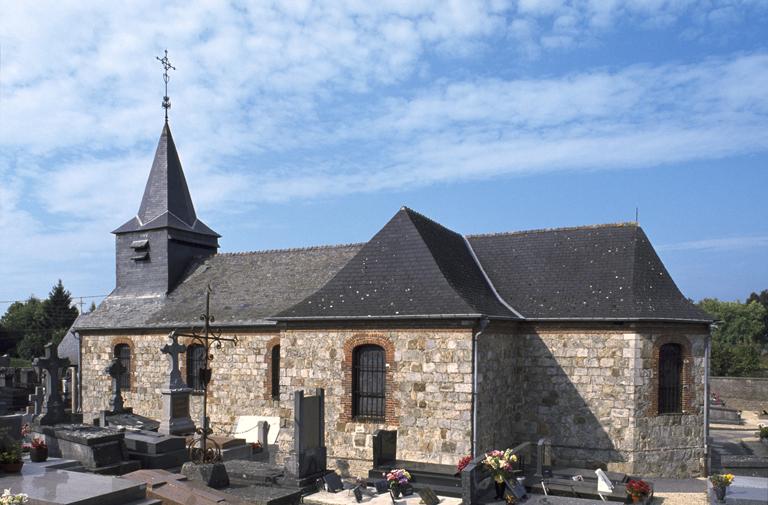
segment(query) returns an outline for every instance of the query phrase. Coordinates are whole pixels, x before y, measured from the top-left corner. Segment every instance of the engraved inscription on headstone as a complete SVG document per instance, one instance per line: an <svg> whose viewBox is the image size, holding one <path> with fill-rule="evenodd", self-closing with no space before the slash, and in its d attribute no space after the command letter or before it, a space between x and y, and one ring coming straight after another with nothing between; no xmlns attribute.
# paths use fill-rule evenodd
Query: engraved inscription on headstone
<svg viewBox="0 0 768 505"><path fill-rule="evenodd" d="M171 398L172 412L172 417L185 417L189 416L189 402L187 397L181 396L175 396Z"/></svg>

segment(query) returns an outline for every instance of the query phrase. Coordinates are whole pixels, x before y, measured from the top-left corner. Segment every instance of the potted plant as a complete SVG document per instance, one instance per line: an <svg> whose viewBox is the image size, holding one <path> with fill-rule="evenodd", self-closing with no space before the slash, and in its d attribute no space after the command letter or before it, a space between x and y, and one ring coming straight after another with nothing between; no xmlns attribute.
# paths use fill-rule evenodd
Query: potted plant
<svg viewBox="0 0 768 505"><path fill-rule="evenodd" d="M763 424L758 424L758 436L760 441L764 444L768 445L768 426Z"/></svg>
<svg viewBox="0 0 768 505"><path fill-rule="evenodd" d="M651 492L651 488L649 484L644 481L640 479L630 479L625 486L627 494L631 497L632 502L635 503L643 502Z"/></svg>
<svg viewBox="0 0 768 505"><path fill-rule="evenodd" d="M28 495L23 493L15 494L11 493L11 489L5 489L2 495L0 495L0 505L22 505L28 503Z"/></svg>
<svg viewBox="0 0 768 505"><path fill-rule="evenodd" d="M4 450L0 451L0 468L7 473L16 473L20 472L23 465L21 448L20 444L16 443L4 448Z"/></svg>
<svg viewBox="0 0 768 505"><path fill-rule="evenodd" d="M734 478L733 474L715 474L709 477L718 502L724 502L725 500L726 490L728 486L730 486Z"/></svg>
<svg viewBox="0 0 768 505"><path fill-rule="evenodd" d="M48 448L46 443L44 439L39 437L34 437L31 442L30 447L30 460L33 462L43 462L47 460L48 454Z"/></svg>
<svg viewBox="0 0 768 505"><path fill-rule="evenodd" d="M411 478L410 473L404 469L394 469L385 475L390 489L394 498L398 498L409 482Z"/></svg>
<svg viewBox="0 0 768 505"><path fill-rule="evenodd" d="M507 449L504 451L494 450L486 454L485 458L482 462L485 467L489 470L493 478L495 485L495 490L496 494L495 499L499 500L504 499L505 479L511 475L513 463L517 462L518 459L511 449Z"/></svg>

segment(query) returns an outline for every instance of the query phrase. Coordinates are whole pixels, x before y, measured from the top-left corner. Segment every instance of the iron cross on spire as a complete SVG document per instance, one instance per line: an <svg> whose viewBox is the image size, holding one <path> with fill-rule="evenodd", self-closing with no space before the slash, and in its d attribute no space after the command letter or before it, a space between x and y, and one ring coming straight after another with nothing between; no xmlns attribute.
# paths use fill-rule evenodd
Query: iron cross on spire
<svg viewBox="0 0 768 505"><path fill-rule="evenodd" d="M170 100L168 94L168 87L169 77L168 70L170 69L177 70L170 62L168 58L168 53L167 48L164 52L164 58L157 57L155 58L163 64L164 72L163 76L165 84L165 94L163 98L162 106L165 110L165 121L168 122L168 110L171 106Z"/></svg>

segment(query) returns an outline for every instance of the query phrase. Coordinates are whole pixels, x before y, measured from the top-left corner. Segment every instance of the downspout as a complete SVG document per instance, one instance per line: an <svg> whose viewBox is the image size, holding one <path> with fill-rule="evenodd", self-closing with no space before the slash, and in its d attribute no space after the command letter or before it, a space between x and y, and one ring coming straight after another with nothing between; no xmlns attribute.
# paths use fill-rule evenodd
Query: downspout
<svg viewBox="0 0 768 505"><path fill-rule="evenodd" d="M707 337L705 349L704 372L704 428L704 475L709 477L710 469L710 454L708 442L709 436L709 418L710 396L710 369L711 347L711 338L712 332L716 327L714 323L710 325L710 331Z"/></svg>
<svg viewBox="0 0 768 505"><path fill-rule="evenodd" d="M73 331L73 335L74 335L78 342L78 360L76 373L77 375L77 386L76 391L72 392L77 395L76 402L76 412L72 412L74 414L82 412L82 339L80 333L77 331Z"/></svg>
<svg viewBox="0 0 768 505"><path fill-rule="evenodd" d="M478 405L478 339L488 326L489 322L489 318L484 318L480 320L477 331L473 332L472 347L472 372L473 376L472 389L472 430L471 453L473 460L477 455L477 421L478 417L477 413Z"/></svg>

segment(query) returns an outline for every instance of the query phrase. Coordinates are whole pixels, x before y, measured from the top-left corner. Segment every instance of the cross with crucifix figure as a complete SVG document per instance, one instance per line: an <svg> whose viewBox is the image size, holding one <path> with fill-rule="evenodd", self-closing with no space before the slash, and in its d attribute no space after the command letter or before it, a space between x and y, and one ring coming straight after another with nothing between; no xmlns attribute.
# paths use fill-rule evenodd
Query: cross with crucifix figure
<svg viewBox="0 0 768 505"><path fill-rule="evenodd" d="M69 358L59 358L57 352L57 347L52 343L45 344L45 352L44 357L35 358L32 365L35 367L40 375L45 370L45 390L46 394L45 401L41 415L37 422L42 425L51 425L68 421L65 411L65 406L59 391L59 385L61 377L61 370L68 367L71 364Z"/></svg>
<svg viewBox="0 0 768 505"><path fill-rule="evenodd" d="M186 389L188 386L183 382L179 366L179 355L184 353L187 349L187 345L179 344L178 337L174 331L169 336L171 343L164 346L161 350L162 353L167 354L170 360L171 369L169 375L167 389Z"/></svg>
<svg viewBox="0 0 768 505"><path fill-rule="evenodd" d="M119 358L113 358L110 364L104 369L104 373L111 377L112 390L113 392L109 403L112 413L120 413L125 411L124 406L124 401L122 397L122 393L121 376L128 371Z"/></svg>

